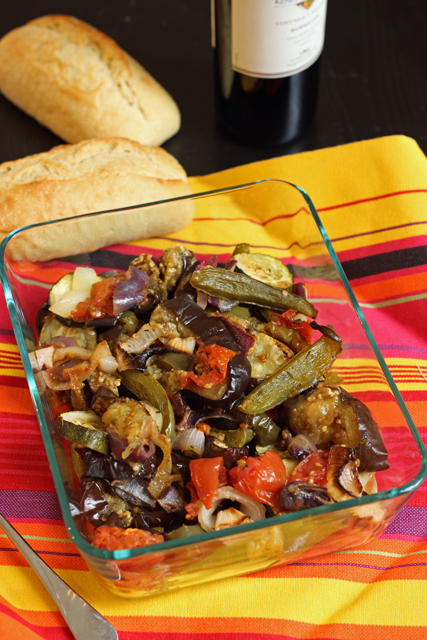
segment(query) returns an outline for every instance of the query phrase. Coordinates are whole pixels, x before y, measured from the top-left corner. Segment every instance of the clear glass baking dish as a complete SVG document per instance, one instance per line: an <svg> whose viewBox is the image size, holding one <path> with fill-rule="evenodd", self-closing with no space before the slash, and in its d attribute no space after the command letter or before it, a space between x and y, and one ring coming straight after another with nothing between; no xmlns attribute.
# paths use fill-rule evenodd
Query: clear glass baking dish
<svg viewBox="0 0 427 640"><path fill-rule="evenodd" d="M279 180L264 180L253 183L140 206L91 214L25 227L7 236L1 244L1 279L8 307L68 533L86 562L109 590L120 596L139 597L297 561L365 544L381 532L427 476L427 455L421 440L378 348L309 196L297 186ZM319 311L318 323L332 325L343 340L344 348L333 368L342 379L344 388L367 404L379 425L389 453L390 469L377 473L378 493L240 526L133 550L106 551L95 548L81 535L70 510L69 499L78 499L79 491L66 445L56 434L50 406L38 390L28 355L37 341L36 321L38 309L46 299L50 286L77 265L94 267L100 272L112 268L126 270L129 261L144 251L157 255L178 241L194 252L199 260L215 252L223 262L237 243L248 242L259 251L278 257L293 269L296 281L305 282L309 299ZM194 207L194 222L173 236L138 240L142 216L179 215L181 207ZM111 229L122 244L111 246Z"/></svg>

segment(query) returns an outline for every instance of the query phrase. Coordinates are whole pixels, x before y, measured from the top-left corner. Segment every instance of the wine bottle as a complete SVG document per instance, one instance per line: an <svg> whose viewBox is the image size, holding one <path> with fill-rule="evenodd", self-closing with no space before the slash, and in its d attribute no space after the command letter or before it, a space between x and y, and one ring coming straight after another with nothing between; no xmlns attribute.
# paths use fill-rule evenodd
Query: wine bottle
<svg viewBox="0 0 427 640"><path fill-rule="evenodd" d="M249 145L269 147L286 143L302 135L311 123L315 114L321 53L323 48L327 5L327 0L211 0L212 18L212 43L214 47L216 112L221 129L238 141Z"/></svg>

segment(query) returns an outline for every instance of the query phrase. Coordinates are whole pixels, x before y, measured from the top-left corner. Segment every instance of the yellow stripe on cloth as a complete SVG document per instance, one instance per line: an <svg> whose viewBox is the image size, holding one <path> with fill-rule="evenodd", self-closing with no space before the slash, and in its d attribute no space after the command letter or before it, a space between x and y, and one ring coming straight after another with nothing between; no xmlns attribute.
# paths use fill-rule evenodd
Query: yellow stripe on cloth
<svg viewBox="0 0 427 640"><path fill-rule="evenodd" d="M413 139L403 136L390 136L381 138L294 155L270 159L197 178L190 178L190 183L195 193L236 185L263 179L279 179L293 183L306 190L320 214L325 227L337 250L346 250L355 246L354 239L339 239L348 237L350 224L347 216L351 215L351 233L366 234L360 244L367 245L408 237L415 233L409 228L402 228L402 214L404 209L405 219L423 224L418 233L427 233L427 223L425 214L427 201L427 165L424 154ZM405 208L402 207L401 197L405 198ZM406 193L400 197L394 195L402 192ZM347 205L343 214L342 205ZM418 189L420 193L409 193Z"/></svg>
<svg viewBox="0 0 427 640"><path fill-rule="evenodd" d="M355 583L341 580L306 578L238 578L191 588L157 597L144 599L139 602L117 598L102 591L92 574L75 571L57 571L60 576L104 615L115 616L141 615L146 619L153 617L172 618L179 615L194 618L260 618L281 620L286 619L313 624L343 623L350 624L406 626L413 624L415 620L419 626L427 626L427 609L419 598L425 587L424 582L392 580L373 584ZM10 602L12 606L25 610L55 611L55 605L46 592L36 586L37 579L31 569L24 567L1 567L0 572L0 595ZM320 586L327 597L317 599L313 598ZM398 602L400 606L390 607L390 602Z"/></svg>

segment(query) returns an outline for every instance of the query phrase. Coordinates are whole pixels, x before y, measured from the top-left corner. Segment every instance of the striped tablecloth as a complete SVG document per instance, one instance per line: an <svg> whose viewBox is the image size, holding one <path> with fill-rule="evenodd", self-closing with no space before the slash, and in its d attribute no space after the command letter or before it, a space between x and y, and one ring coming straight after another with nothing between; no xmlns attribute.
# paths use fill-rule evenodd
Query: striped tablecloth
<svg viewBox="0 0 427 640"><path fill-rule="evenodd" d="M139 601L117 599L100 587L67 537L6 307L2 297L0 306L0 509L54 570L116 626L120 640L230 640L246 639L381 640L421 640L427 638L427 486L422 486L380 537L366 546L286 566ZM277 158L190 180L195 193L265 178L279 178L298 184L309 193L322 219L376 339L423 440L427 442L427 245L427 160L413 140L399 135L308 153ZM51 599L13 545L0 532L0 638L61 640L72 637ZM270 220L204 220L196 218L191 225L174 236L200 254L227 252L227 225L241 225L243 236L259 247L275 246L274 223ZM160 240L154 240L144 243L154 247Z"/></svg>

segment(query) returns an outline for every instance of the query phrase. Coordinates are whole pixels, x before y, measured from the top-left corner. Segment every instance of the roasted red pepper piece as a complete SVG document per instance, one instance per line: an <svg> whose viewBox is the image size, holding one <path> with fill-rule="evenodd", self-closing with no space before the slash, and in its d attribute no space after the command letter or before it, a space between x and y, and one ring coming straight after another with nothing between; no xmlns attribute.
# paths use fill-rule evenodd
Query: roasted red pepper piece
<svg viewBox="0 0 427 640"><path fill-rule="evenodd" d="M213 458L203 458L190 460L190 465L191 478L193 485L198 497L206 508L210 510L215 492L218 488L227 484L227 473L222 457L217 457Z"/></svg>

